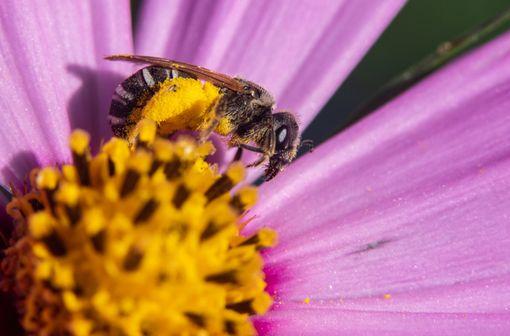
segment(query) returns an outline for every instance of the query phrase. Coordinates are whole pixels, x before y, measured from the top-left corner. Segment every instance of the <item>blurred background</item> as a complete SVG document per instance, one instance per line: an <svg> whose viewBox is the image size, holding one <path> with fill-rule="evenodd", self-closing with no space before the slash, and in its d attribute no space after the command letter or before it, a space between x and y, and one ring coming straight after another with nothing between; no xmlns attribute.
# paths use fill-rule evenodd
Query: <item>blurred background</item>
<svg viewBox="0 0 510 336"><path fill-rule="evenodd" d="M387 83L435 52L445 42L455 40L462 36L473 36L472 32L485 25L499 15L505 14L504 23L486 33L475 43L468 43L471 48L476 46L510 28L510 13L505 12L510 6L510 0L408 0L407 4L356 68L338 90L303 134L303 139L312 139L316 146L371 112L386 101L380 97L381 92L388 93ZM413 77L417 80L402 85L385 96L388 100L424 76ZM137 22L137 13L143 0L132 0L133 23ZM429 60L438 60L433 55ZM337 1L335 0L314 0L318 1ZM278 1L294 1L292 0L274 0ZM386 0L372 0L375 2Z"/></svg>
<svg viewBox="0 0 510 336"><path fill-rule="evenodd" d="M305 131L303 135L304 139L312 139L317 145L351 124L364 115L370 113L371 109L363 109L363 105L370 101L376 93L382 91L385 84L436 50L442 43L454 39L479 27L500 14L510 7L510 0L410 0L388 28L323 109L319 115ZM508 18L503 25L483 38L478 44L510 28Z"/></svg>

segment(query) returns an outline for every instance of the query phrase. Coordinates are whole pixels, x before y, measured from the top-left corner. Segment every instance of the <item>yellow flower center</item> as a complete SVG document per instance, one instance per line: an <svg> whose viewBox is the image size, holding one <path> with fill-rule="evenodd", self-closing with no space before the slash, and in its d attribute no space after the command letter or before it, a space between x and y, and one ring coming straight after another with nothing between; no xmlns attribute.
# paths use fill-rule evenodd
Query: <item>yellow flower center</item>
<svg viewBox="0 0 510 336"><path fill-rule="evenodd" d="M75 130L70 141L74 164L36 170L31 175L31 191L22 195L16 193L6 209L16 222L17 229L2 262L3 277L2 285L15 293L18 300L23 326L27 332L39 335L185 335L254 334L249 316L266 312L272 301L266 292L260 250L274 244L275 232L263 229L251 237L241 236L242 214L257 200L255 187L245 187L232 194L231 190L245 175L241 164L232 164L222 175L203 159L214 150L210 143L200 144L189 138L181 138L174 142L156 136L156 124L147 121L142 123L136 145L131 150L126 140L114 138L104 145L95 157L90 155L88 134Z"/></svg>

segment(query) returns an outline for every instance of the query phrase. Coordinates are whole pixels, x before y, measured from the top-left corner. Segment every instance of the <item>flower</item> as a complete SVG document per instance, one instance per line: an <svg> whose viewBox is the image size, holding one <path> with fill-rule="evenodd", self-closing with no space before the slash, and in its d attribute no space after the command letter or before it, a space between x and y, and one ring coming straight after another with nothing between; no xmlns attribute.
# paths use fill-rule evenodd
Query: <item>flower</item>
<svg viewBox="0 0 510 336"><path fill-rule="evenodd" d="M264 226L274 227L279 236L279 244L265 254L266 279L275 303L270 312L254 321L261 334L326 334L501 335L510 331L508 193L509 74L510 35L506 34L423 81L361 122L290 166L285 172L261 188L260 204L249 212L257 217L245 229L247 235ZM239 73L268 87L279 99L280 105L299 111L305 126L401 6L401 1L385 1L374 8L373 1L340 2L316 5L306 2L183 2L174 7L161 0L144 4L135 42L137 52L172 57L208 66L229 73ZM40 2L29 4L5 1L0 4L3 25L0 31L0 66L4 79L0 85L5 124L0 143L3 181L20 181L31 167L69 160L65 144L72 125L88 129L97 143L106 133L105 118L90 116L91 111L105 114L112 85L121 79L108 71L130 72L124 65L101 62L102 55L131 51L127 2L68 2L58 7ZM295 41L287 36L288 29L294 31ZM283 40L289 45L280 49Z"/></svg>
<svg viewBox="0 0 510 336"><path fill-rule="evenodd" d="M255 202L255 187L243 187L232 196L227 192L244 177L244 166L238 162L234 163L221 175L203 159L214 149L209 142L198 146L193 139L180 138L173 142L156 136L156 123L144 119L139 125L140 133L131 151L127 140L114 138L102 146L100 153L92 158L89 151L89 135L82 131L74 131L69 142L74 162L59 169L47 168L34 171L31 177L32 189L24 195L16 194L7 207L7 212L15 220L16 228L2 263L2 288L14 292L22 317L22 326L29 333L44 335L70 334L75 335L148 335L195 334L205 329L211 334L249 335L255 333L248 316L265 313L273 301L266 291L259 250L272 246L275 240L274 231L263 229L248 238L240 235L236 218ZM180 94L189 96L189 92L183 90Z"/></svg>

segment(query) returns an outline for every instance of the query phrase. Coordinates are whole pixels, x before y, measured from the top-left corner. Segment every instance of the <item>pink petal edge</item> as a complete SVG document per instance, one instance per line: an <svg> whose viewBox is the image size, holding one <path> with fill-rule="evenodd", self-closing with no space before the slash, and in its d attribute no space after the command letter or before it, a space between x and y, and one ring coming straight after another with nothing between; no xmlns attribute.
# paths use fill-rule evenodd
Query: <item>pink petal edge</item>
<svg viewBox="0 0 510 336"><path fill-rule="evenodd" d="M510 332L510 138L510 32L428 78L347 131L337 136L297 162L272 182L262 186L259 205L250 212L257 217L248 227L248 232L266 225L277 228L281 242L266 254L268 282L276 301L272 312L258 319L259 326L277 334L310 334L320 329L326 334L400 335L445 334L500 335ZM310 304L302 304L307 297Z"/></svg>
<svg viewBox="0 0 510 336"><path fill-rule="evenodd" d="M105 62L102 57L115 52L131 52L132 44L129 1L59 1L58 6L52 1L21 1L8 0L0 2L0 90L3 124L0 136L0 162L2 183L20 182L33 167L67 161L70 157L67 142L68 134L72 128L83 128L92 133L97 145L101 139L107 138L110 133L106 117L109 103L114 87L127 73L126 65Z"/></svg>

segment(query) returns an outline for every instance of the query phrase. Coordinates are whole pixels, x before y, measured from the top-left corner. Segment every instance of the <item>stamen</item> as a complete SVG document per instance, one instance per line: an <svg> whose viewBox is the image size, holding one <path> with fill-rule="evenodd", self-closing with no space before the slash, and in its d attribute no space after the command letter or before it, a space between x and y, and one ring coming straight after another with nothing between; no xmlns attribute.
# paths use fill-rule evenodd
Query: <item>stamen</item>
<svg viewBox="0 0 510 336"><path fill-rule="evenodd" d="M150 200L146 202L142 209L139 211L134 220L135 224L139 224L149 219L156 210L159 204L155 199L150 199Z"/></svg>
<svg viewBox="0 0 510 336"><path fill-rule="evenodd" d="M230 203L233 208L236 209L239 214L241 214L251 207L256 203L257 199L257 192L255 187L247 186L239 190L236 195L233 196Z"/></svg>
<svg viewBox="0 0 510 336"><path fill-rule="evenodd" d="M46 168L41 171L37 177L36 182L38 187L42 192L43 197L43 201L48 209L49 208L53 214L55 210L54 192L58 185L59 177L59 173L54 169L50 168Z"/></svg>
<svg viewBox="0 0 510 336"><path fill-rule="evenodd" d="M251 314L249 315L255 314L255 311L253 307L253 301L251 300L245 300L247 301L242 301L237 303L226 305L227 309L235 310L237 312L243 314Z"/></svg>
<svg viewBox="0 0 510 336"><path fill-rule="evenodd" d="M109 176L113 176L115 173L115 165L113 161L112 162L111 158L108 158L108 174Z"/></svg>
<svg viewBox="0 0 510 336"><path fill-rule="evenodd" d="M237 283L236 276L236 271L232 270L229 270L224 272L217 274L210 275L205 278L206 281L219 283L222 284L233 283L233 284Z"/></svg>
<svg viewBox="0 0 510 336"><path fill-rule="evenodd" d="M50 234L42 238L42 242L46 245L48 249L53 255L57 257L61 257L65 255L67 251L67 249L63 240L61 239L56 231L52 231Z"/></svg>
<svg viewBox="0 0 510 336"><path fill-rule="evenodd" d="M199 240L204 241L210 238L220 231L220 228L215 225L214 223L210 222L202 233Z"/></svg>
<svg viewBox="0 0 510 336"><path fill-rule="evenodd" d="M72 134L70 142L70 146L72 151L73 161L78 173L81 184L86 185L90 185L89 162L89 155L88 148L90 140L89 135L85 132L81 131L77 131Z"/></svg>
<svg viewBox="0 0 510 336"><path fill-rule="evenodd" d="M131 170L128 170L124 179L120 193L120 197L125 197L129 195L135 188L141 176L138 172L133 169L129 169Z"/></svg>
<svg viewBox="0 0 510 336"><path fill-rule="evenodd" d="M244 177L244 171L241 163L235 161L228 170L226 174L222 175L206 192L206 196L209 202L217 198L231 190L235 184L239 183Z"/></svg>
<svg viewBox="0 0 510 336"><path fill-rule="evenodd" d="M137 248L136 247L132 247L129 251L124 260L123 264L123 268L127 271L132 271L136 270L141 262L143 257L143 253Z"/></svg>
<svg viewBox="0 0 510 336"><path fill-rule="evenodd" d="M75 207L67 206L66 205L65 209L68 216L71 224L74 225L80 220L81 216L81 208L79 207L73 206Z"/></svg>
<svg viewBox="0 0 510 336"><path fill-rule="evenodd" d="M256 202L256 188L243 186L232 197L229 192L245 175L241 164L232 164L222 176L204 160L214 149L210 143L199 145L189 138L181 138L174 142L156 136L155 125L144 121L140 126L137 142L131 147L125 140L113 139L104 145L96 156L91 156L88 147L89 139L85 132L73 133L70 143L74 165L66 165L61 169L45 168L32 172L32 189L24 195L16 193L7 208L18 226L2 261L0 287L15 292L23 327L28 334L99 335L124 335L215 334L249 335L255 332L248 317L266 312L271 304L271 298L264 290L262 259L258 251L275 243L275 233L265 228L246 238L240 234L241 215Z"/></svg>
<svg viewBox="0 0 510 336"><path fill-rule="evenodd" d="M184 314L195 324L199 327L202 328L205 326L205 321L204 317L198 314L188 312Z"/></svg>
<svg viewBox="0 0 510 336"><path fill-rule="evenodd" d="M97 233L90 238L94 248L98 253L103 253L105 248L106 235L106 231L104 230L102 230Z"/></svg>
<svg viewBox="0 0 510 336"><path fill-rule="evenodd" d="M172 161L166 163L164 168L164 172L166 176L167 179L172 180L173 180L179 177L180 175L181 162L177 159L173 159Z"/></svg>
<svg viewBox="0 0 510 336"><path fill-rule="evenodd" d="M269 247L274 245L276 237L274 231L267 229L261 229L258 233L254 235L242 242L239 246L245 246L252 245L256 247L256 249L261 249Z"/></svg>
<svg viewBox="0 0 510 336"><path fill-rule="evenodd" d="M229 335L233 335L236 334L235 323L233 321L227 320L226 320L224 324L224 328L225 332Z"/></svg>
<svg viewBox="0 0 510 336"><path fill-rule="evenodd" d="M149 171L149 175L151 176L162 166L163 162L158 160L155 160L152 164L150 169Z"/></svg>
<svg viewBox="0 0 510 336"><path fill-rule="evenodd" d="M190 192L187 187L181 184L177 189L172 200L172 202L176 208L180 208L190 195Z"/></svg>

